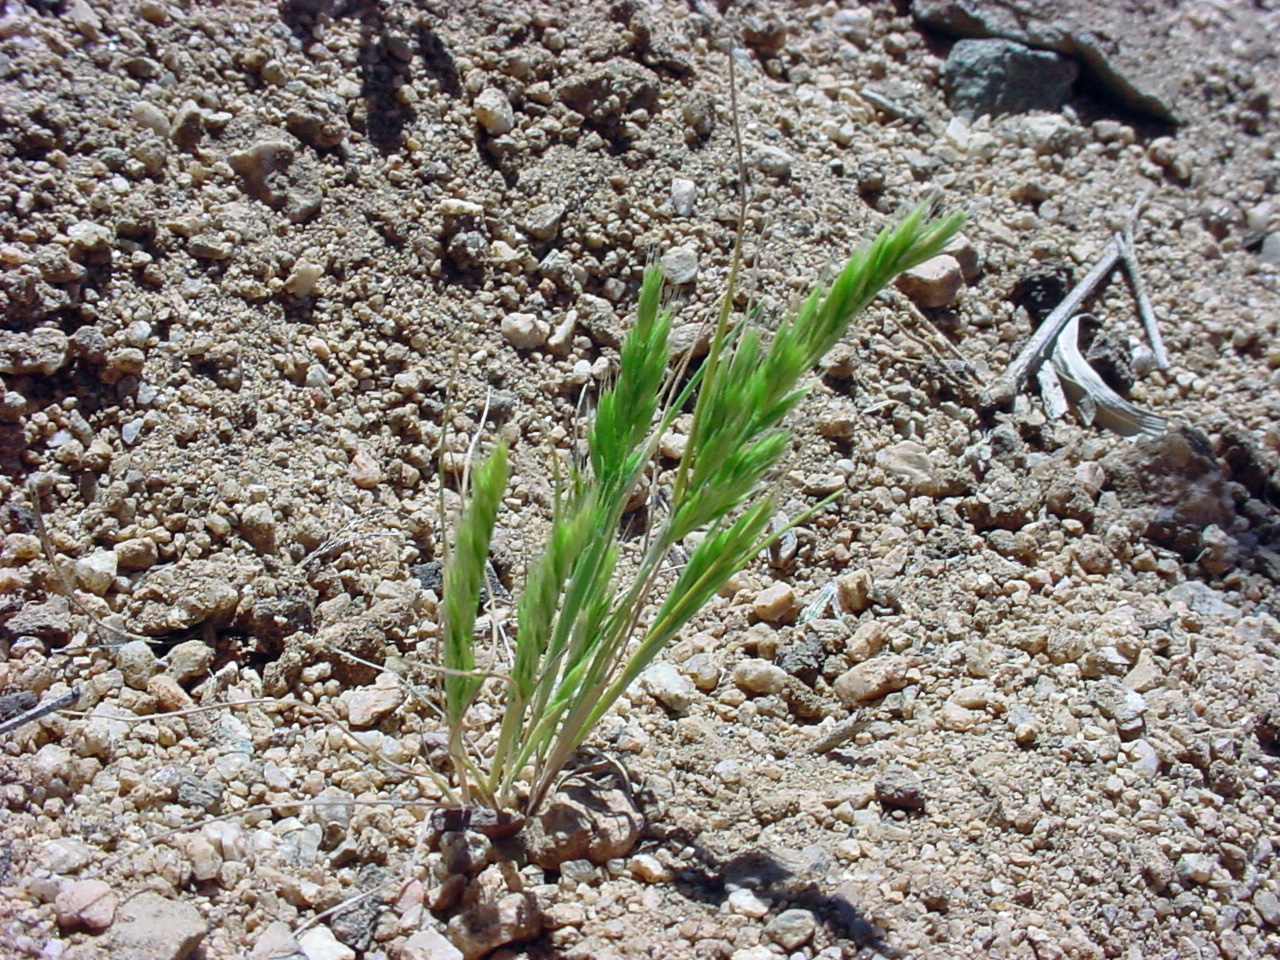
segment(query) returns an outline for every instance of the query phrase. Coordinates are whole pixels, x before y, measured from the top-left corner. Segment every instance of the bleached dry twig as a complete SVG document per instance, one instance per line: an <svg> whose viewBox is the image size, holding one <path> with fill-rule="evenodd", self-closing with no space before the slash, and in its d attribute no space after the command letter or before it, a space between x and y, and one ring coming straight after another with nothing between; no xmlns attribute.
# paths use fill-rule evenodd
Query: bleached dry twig
<svg viewBox="0 0 1280 960"><path fill-rule="evenodd" d="M81 692L79 686L73 686L68 692L52 700L42 703L11 718L0 723L0 734L7 733L76 702L79 698Z"/></svg>
<svg viewBox="0 0 1280 960"><path fill-rule="evenodd" d="M1149 340L1158 367L1162 370L1170 370L1170 363L1147 292L1136 254L1134 231L1140 213L1151 193L1149 188L1140 197L1125 224L1123 234L1117 234L1115 240L1119 245L1124 267L1133 288L1138 311Z"/></svg>
<svg viewBox="0 0 1280 960"><path fill-rule="evenodd" d="M1019 355L982 397L985 406L997 406L1011 401L1023 388L1027 379L1049 355L1057 338L1070 319L1079 312L1079 307L1116 265L1121 255L1121 242L1113 240L1106 247L1088 272L1040 325Z"/></svg>

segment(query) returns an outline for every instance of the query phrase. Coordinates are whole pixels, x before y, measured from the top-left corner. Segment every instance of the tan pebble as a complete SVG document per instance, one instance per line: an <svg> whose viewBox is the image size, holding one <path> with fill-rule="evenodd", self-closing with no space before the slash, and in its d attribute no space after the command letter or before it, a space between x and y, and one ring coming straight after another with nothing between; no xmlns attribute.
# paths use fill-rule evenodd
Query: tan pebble
<svg viewBox="0 0 1280 960"><path fill-rule="evenodd" d="M779 693L785 685L788 675L781 667L762 659L748 659L738 664L733 670L733 679L736 685L747 692L760 695L769 695Z"/></svg>
<svg viewBox="0 0 1280 960"><path fill-rule="evenodd" d="M873 620L859 626L855 631L846 644L846 653L852 663L861 663L870 659L880 653L888 638L888 629L882 622Z"/></svg>
<svg viewBox="0 0 1280 960"><path fill-rule="evenodd" d="M341 695L347 706L349 723L356 728L369 727L394 710L400 705L403 695L394 677L389 674L381 674L375 686L356 690L347 691ZM383 679L390 677L389 682Z"/></svg>
<svg viewBox="0 0 1280 960"><path fill-rule="evenodd" d="M155 541L147 537L137 537L117 543L114 548L120 569L134 571L148 569L155 564L158 558L158 549Z"/></svg>
<svg viewBox="0 0 1280 960"><path fill-rule="evenodd" d="M432 930L422 930L409 937L400 947L398 951L393 951L393 956L397 956L400 960L463 960L464 954L439 932Z"/></svg>
<svg viewBox="0 0 1280 960"><path fill-rule="evenodd" d="M965 281L975 280L980 273L982 267L980 255L973 244L963 233L954 235L942 249L942 253L955 259L959 266Z"/></svg>
<svg viewBox="0 0 1280 960"><path fill-rule="evenodd" d="M146 686L147 692L156 698L157 703L163 710L170 711L182 710L190 707L195 703L173 677L165 674L159 674L149 679Z"/></svg>
<svg viewBox="0 0 1280 960"><path fill-rule="evenodd" d="M740 889L732 892L728 898L728 903L732 912L755 919L761 918L768 913L769 905L749 889Z"/></svg>
<svg viewBox="0 0 1280 960"><path fill-rule="evenodd" d="M83 928L95 933L108 928L114 920L117 904L117 899L110 885L100 880L80 880L66 884L57 895L54 905L59 925L64 928Z"/></svg>
<svg viewBox="0 0 1280 960"><path fill-rule="evenodd" d="M901 656L887 656L876 658L857 665L837 678L834 685L835 694L847 707L882 697L907 685L908 681L909 659Z"/></svg>
<svg viewBox="0 0 1280 960"><path fill-rule="evenodd" d="M518 350L531 350L542 346L546 341L549 331L548 326L531 313L511 313L504 317L501 323L501 330L506 340Z"/></svg>
<svg viewBox="0 0 1280 960"><path fill-rule="evenodd" d="M982 714L953 702L947 701L935 715L935 722L942 729L958 732L967 732L972 730L983 717Z"/></svg>
<svg viewBox="0 0 1280 960"><path fill-rule="evenodd" d="M752 608L754 615L760 619L772 622L777 622L791 615L795 611L796 600L793 588L788 584L777 581L759 592L753 602Z"/></svg>
<svg viewBox="0 0 1280 960"><path fill-rule="evenodd" d="M296 264L284 282L284 288L292 297L301 298L309 296L324 273L324 267L317 263L303 260Z"/></svg>
<svg viewBox="0 0 1280 960"><path fill-rule="evenodd" d="M658 883L670 879L670 871L654 856L650 854L639 854L632 858L629 865L631 873L636 879L646 883Z"/></svg>
<svg viewBox="0 0 1280 960"><path fill-rule="evenodd" d="M371 454L366 449L360 449L355 454L349 466L349 475L356 486L362 489L374 489L381 483L383 478L381 469Z"/></svg>
<svg viewBox="0 0 1280 960"><path fill-rule="evenodd" d="M515 126L514 110L510 101L502 91L495 88L486 88L475 98L474 109L476 119L490 135L499 136L510 132Z"/></svg>
<svg viewBox="0 0 1280 960"><path fill-rule="evenodd" d="M1137 662L1124 678L1124 685L1139 693L1145 693L1160 687L1164 681L1163 672L1156 663L1150 651L1145 649L1140 652Z"/></svg>
<svg viewBox="0 0 1280 960"><path fill-rule="evenodd" d="M903 273L898 279L896 284L899 290L921 308L935 308L949 305L956 300L965 282L960 263L950 255L938 255Z"/></svg>

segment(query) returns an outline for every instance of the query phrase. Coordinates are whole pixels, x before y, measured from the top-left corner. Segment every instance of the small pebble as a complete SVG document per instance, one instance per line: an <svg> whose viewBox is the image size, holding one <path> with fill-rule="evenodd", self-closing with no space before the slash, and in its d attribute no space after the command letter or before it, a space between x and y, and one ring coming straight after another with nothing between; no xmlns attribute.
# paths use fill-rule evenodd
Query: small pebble
<svg viewBox="0 0 1280 960"><path fill-rule="evenodd" d="M518 350L534 350L546 343L548 333L548 326L532 314L518 312L505 315L501 322L501 329L506 341Z"/></svg>
<svg viewBox="0 0 1280 960"><path fill-rule="evenodd" d="M629 868L632 875L638 880L645 883L660 883L670 879L671 873L656 857L650 854L640 854L631 858Z"/></svg>
<svg viewBox="0 0 1280 960"><path fill-rule="evenodd" d="M699 259L697 251L692 248L684 246L676 246L667 251L659 260L659 266L664 277L671 283L678 286L690 283L697 277L699 266Z"/></svg>
<svg viewBox="0 0 1280 960"><path fill-rule="evenodd" d="M672 209L679 216L689 216L693 211L698 195L698 189L694 181L678 177L672 180L670 189Z"/></svg>
<svg viewBox="0 0 1280 960"><path fill-rule="evenodd" d="M837 696L846 706L853 706L882 697L907 685L908 679L909 662L906 657L892 655L877 657L856 665L836 679L834 689Z"/></svg>
<svg viewBox="0 0 1280 960"><path fill-rule="evenodd" d="M158 669L157 659L149 644L142 640L132 640L115 649L115 665L120 670L126 684L135 689L145 689L148 682Z"/></svg>
<svg viewBox="0 0 1280 960"><path fill-rule="evenodd" d="M307 960L355 960L356 952L338 940L329 926L319 925L310 928L298 936L297 940Z"/></svg>
<svg viewBox="0 0 1280 960"><path fill-rule="evenodd" d="M58 924L65 929L81 928L96 933L106 930L113 922L118 901L110 884L100 880L79 880L66 884L57 895L54 903Z"/></svg>
<svg viewBox="0 0 1280 960"><path fill-rule="evenodd" d="M476 98L474 105L476 119L490 135L499 136L510 132L515 126L514 110L508 98L502 91L495 88L486 88Z"/></svg>
<svg viewBox="0 0 1280 960"><path fill-rule="evenodd" d="M755 919L763 918L768 913L769 905L749 889L738 889L729 894L728 901L731 910L735 913Z"/></svg>
<svg viewBox="0 0 1280 960"><path fill-rule="evenodd" d="M894 766L887 769L875 782L875 797L883 806L911 810L923 809L925 803L925 794L923 785L917 774L908 768L900 766Z"/></svg>
<svg viewBox="0 0 1280 960"><path fill-rule="evenodd" d="M812 911L795 908L782 911L767 924L764 934L786 950L797 950L811 939L816 931L816 921Z"/></svg>
<svg viewBox="0 0 1280 960"><path fill-rule="evenodd" d="M678 713L685 713L692 704L695 694L694 684L673 664L667 661L660 661L653 664L642 673L640 679L641 686L649 695L669 709Z"/></svg>
<svg viewBox="0 0 1280 960"><path fill-rule="evenodd" d="M214 649L201 640L192 639L179 644L172 649L167 656L168 666L166 672L180 683L207 674L214 657Z"/></svg>
<svg viewBox="0 0 1280 960"><path fill-rule="evenodd" d="M964 284L964 276L959 262L952 256L940 254L904 272L896 282L897 288L918 306L924 308L937 308L949 305L956 300Z"/></svg>
<svg viewBox="0 0 1280 960"><path fill-rule="evenodd" d="M733 681L744 691L758 695L771 695L779 693L786 684L789 675L780 667L766 660L760 659L747 659L736 665L733 672Z"/></svg>
<svg viewBox="0 0 1280 960"><path fill-rule="evenodd" d="M780 148L769 146L762 146L754 153L754 161L756 166L762 173L780 180L786 179L791 176L794 159L790 154Z"/></svg>
<svg viewBox="0 0 1280 960"><path fill-rule="evenodd" d="M796 599L793 588L785 582L776 581L756 594L752 604L752 612L757 618L770 622L780 622L795 613Z"/></svg>

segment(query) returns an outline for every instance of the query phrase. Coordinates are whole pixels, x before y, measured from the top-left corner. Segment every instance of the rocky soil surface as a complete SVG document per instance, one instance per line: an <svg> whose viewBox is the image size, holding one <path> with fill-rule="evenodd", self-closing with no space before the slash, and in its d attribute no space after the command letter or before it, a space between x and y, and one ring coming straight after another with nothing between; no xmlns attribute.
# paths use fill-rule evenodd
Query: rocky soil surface
<svg viewBox="0 0 1280 960"><path fill-rule="evenodd" d="M0 8L0 722L69 694L65 708L0 735L0 955L65 960L566 958L1249 958L1280 953L1280 599L1280 93L1273 3L799 2L320 0L7 0ZM881 298L826 360L801 411L779 501L791 517L832 491L838 498L740 575L599 726L591 760L548 822L515 860L509 842L432 813L440 724L433 709L441 498L451 510L468 448L508 440L515 469L494 550L494 620L504 621L547 522L554 456L572 451L584 402L611 372L644 265L657 261L669 280L679 343L696 350L728 274L739 184L727 57L733 56L747 180L745 306L771 324L896 211L928 195L971 214L962 242ZM1091 300L1085 353L1112 385L1171 424L1162 437L1131 440L1094 426L1087 405L1051 421L1033 387L1004 406L983 393L1150 191L1134 243L1172 364L1158 368L1121 272ZM655 469L660 488L682 446L679 422ZM481 741L502 708L496 697L473 718Z"/></svg>

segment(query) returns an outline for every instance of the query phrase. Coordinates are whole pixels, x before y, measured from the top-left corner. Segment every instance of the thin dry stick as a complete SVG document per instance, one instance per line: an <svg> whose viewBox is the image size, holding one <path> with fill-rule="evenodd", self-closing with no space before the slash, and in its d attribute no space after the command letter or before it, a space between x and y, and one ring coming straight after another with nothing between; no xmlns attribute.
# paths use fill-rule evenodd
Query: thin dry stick
<svg viewBox="0 0 1280 960"><path fill-rule="evenodd" d="M1090 270L1040 325L1019 355L983 395L982 400L984 406L997 406L1011 401L1023 388L1027 378L1047 358L1060 332L1084 301L1119 262L1121 242L1110 241Z"/></svg>
<svg viewBox="0 0 1280 960"><path fill-rule="evenodd" d="M1123 233L1117 235L1116 240L1119 244L1124 268L1132 286L1139 314L1148 337L1158 369L1169 370L1171 366L1146 289L1137 258L1134 237L1134 230L1142 208L1151 195L1149 188L1142 194L1125 224Z"/></svg>
<svg viewBox="0 0 1280 960"><path fill-rule="evenodd" d="M253 699L229 701L160 713L120 716L112 714L93 713L80 711L64 711L65 716L85 718L103 718L128 723L143 723L160 719L179 718L217 710L245 706L270 704L285 708L305 706L301 702L282 698L267 697Z"/></svg>
<svg viewBox="0 0 1280 960"><path fill-rule="evenodd" d="M102 876L138 850L158 843L180 834L200 829L209 824L229 821L258 812L273 812L279 809L310 808L335 805L339 803L373 806L389 806L443 808L455 806L451 803L431 800L390 799L364 799L356 798L335 800L331 798L323 800L286 800L249 806L223 815L203 818L197 822L176 827L139 841L131 841L131 847L108 861L95 871L90 872L86 877L91 878Z"/></svg>
<svg viewBox="0 0 1280 960"><path fill-rule="evenodd" d="M888 298L895 308L907 313L921 330L926 331L927 338L916 334L910 330L893 314L885 314L904 335L936 355L944 349L964 365L962 369L967 376L973 378L969 361L950 340L940 333L933 325L906 296L895 290L887 290Z"/></svg>
<svg viewBox="0 0 1280 960"><path fill-rule="evenodd" d="M1051 420L1063 419L1068 410L1068 403L1060 380L1052 364L1044 362L1037 372L1037 379L1042 397L1045 404L1047 414Z"/></svg>
<svg viewBox="0 0 1280 960"><path fill-rule="evenodd" d="M838 723L809 747L809 753L814 754L824 754L840 746L855 736L863 726L863 720L859 714L855 712L846 719Z"/></svg>
<svg viewBox="0 0 1280 960"><path fill-rule="evenodd" d="M54 699L38 705L5 721L0 724L0 734L7 733L76 702L79 698L81 692L79 686L72 686L68 692Z"/></svg>

